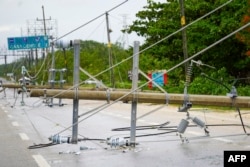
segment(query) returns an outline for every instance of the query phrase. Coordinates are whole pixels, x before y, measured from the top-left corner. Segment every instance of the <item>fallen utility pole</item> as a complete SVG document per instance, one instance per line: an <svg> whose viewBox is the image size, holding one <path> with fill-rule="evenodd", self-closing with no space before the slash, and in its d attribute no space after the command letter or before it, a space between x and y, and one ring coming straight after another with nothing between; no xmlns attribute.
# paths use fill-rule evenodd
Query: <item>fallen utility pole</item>
<svg viewBox="0 0 250 167"><path fill-rule="evenodd" d="M31 89L51 89L51 85L25 85L26 88ZM12 88L16 89L18 88L22 88L22 85L18 84L4 84L0 85L0 87L7 88ZM95 89L102 90L106 90L106 88L102 88L90 87L79 87L80 90L97 90ZM73 89L73 87L71 86L63 86L63 88L60 87L62 86L58 86L56 84L53 89L62 89L60 90L67 89Z"/></svg>
<svg viewBox="0 0 250 167"><path fill-rule="evenodd" d="M128 91L110 91L107 93L106 91L90 90L79 90L78 93L78 99L91 100L108 100L107 96L111 100L115 100L120 99L120 101L132 101L133 99L133 94ZM165 93L140 92L137 92L137 98L139 103L147 103L166 104L166 100L168 100L170 105L171 104L181 104L183 101L184 95L182 94L168 94L167 98ZM232 106L232 99L229 97L225 96L203 95L197 95L189 94L189 100L192 101L193 105L219 106ZM50 90L46 90L46 97L52 97L70 99L74 99L75 95L75 91L73 90L62 90L48 89ZM248 96L239 96L235 99L235 103L239 107L247 108L250 107L250 97ZM31 89L30 97L43 97L44 95L45 90L37 89Z"/></svg>

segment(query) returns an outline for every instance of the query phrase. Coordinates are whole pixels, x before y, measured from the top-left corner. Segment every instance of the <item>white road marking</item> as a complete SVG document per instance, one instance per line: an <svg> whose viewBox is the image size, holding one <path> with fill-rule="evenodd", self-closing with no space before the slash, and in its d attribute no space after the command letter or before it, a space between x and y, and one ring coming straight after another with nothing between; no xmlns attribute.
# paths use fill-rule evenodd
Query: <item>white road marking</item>
<svg viewBox="0 0 250 167"><path fill-rule="evenodd" d="M12 122L12 125L18 127L19 126L18 122Z"/></svg>
<svg viewBox="0 0 250 167"><path fill-rule="evenodd" d="M215 140L222 141L228 143L232 143L233 141L228 139L220 138L212 138Z"/></svg>
<svg viewBox="0 0 250 167"><path fill-rule="evenodd" d="M234 141L231 140L219 137L215 137L217 138L211 138L211 139L220 141L228 143L232 143ZM188 131L187 133L192 134L197 136L201 136L205 134L203 133L201 133L192 131Z"/></svg>
<svg viewBox="0 0 250 167"><path fill-rule="evenodd" d="M12 115L8 115L9 118L13 118L13 116Z"/></svg>
<svg viewBox="0 0 250 167"><path fill-rule="evenodd" d="M8 111L6 110L3 111L6 113L8 113Z"/></svg>
<svg viewBox="0 0 250 167"><path fill-rule="evenodd" d="M32 156L35 160L39 167L50 167L50 166L47 161L42 157L44 156L38 155L32 155Z"/></svg>
<svg viewBox="0 0 250 167"><path fill-rule="evenodd" d="M22 140L29 140L29 137L24 133L19 133L20 136Z"/></svg>

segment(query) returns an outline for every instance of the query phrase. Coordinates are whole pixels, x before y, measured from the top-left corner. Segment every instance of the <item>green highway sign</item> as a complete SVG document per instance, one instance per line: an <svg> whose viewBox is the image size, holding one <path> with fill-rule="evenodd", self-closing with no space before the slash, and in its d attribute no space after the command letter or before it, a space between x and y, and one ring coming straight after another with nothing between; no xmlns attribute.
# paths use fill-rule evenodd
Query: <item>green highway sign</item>
<svg viewBox="0 0 250 167"><path fill-rule="evenodd" d="M43 48L47 48L49 47L49 43L48 36L28 36L26 37L9 37L8 40L8 49L11 50L28 49Z"/></svg>

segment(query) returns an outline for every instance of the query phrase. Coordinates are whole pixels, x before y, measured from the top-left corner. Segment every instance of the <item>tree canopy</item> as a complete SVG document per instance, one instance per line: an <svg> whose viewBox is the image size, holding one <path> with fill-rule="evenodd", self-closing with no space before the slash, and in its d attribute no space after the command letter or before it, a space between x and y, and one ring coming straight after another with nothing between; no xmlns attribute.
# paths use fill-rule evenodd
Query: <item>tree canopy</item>
<svg viewBox="0 0 250 167"><path fill-rule="evenodd" d="M249 12L249 0L233 0L233 1L210 15L186 28L187 34L187 39L188 55L191 56L231 33L245 24L250 21ZM169 0L165 3L155 2L152 0L148 0L148 5L141 11L136 14L137 18L129 28L128 33L135 32L139 35L145 37L144 48L154 44L160 40L175 32L181 28L180 17L180 7L179 0ZM249 28L248 28L227 39L209 50L197 58L203 62L219 69L225 67L227 72L234 77L245 77L249 75L250 69L250 54L249 48L250 44L249 37ZM181 32L165 40L148 50L145 54L155 59L160 61L168 59L166 62L165 66L168 67L176 63L183 61L182 41L182 36ZM186 24L189 24L228 1L226 0L184 0Z"/></svg>

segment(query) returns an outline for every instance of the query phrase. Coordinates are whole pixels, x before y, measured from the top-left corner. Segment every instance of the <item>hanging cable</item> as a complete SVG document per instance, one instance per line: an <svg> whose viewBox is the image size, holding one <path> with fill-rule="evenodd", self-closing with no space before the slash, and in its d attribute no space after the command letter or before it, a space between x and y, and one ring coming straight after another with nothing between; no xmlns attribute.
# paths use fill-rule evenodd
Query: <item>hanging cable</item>
<svg viewBox="0 0 250 167"><path fill-rule="evenodd" d="M230 91L230 88L221 82L217 80L210 77L204 73L201 73L201 75L208 79L217 83L221 85L229 91Z"/></svg>
<svg viewBox="0 0 250 167"><path fill-rule="evenodd" d="M138 117L137 116L137 120L149 115L161 109L167 105L168 104L163 104L165 105L162 105L144 114Z"/></svg>
<svg viewBox="0 0 250 167"><path fill-rule="evenodd" d="M185 26L184 26L175 32L169 35L155 43L149 46L135 54L139 54L157 45L163 41L169 38L195 23L211 14L232 2L232 0L229 0L229 1L218 7L210 12L190 23ZM216 42L212 44L206 48L197 53L185 60L171 68L167 71L167 73L180 66L194 58L204 52L208 50L214 46L228 38L238 32L250 25L250 23L248 23L230 34L221 39ZM134 55L133 55L129 57L125 59L124 59L120 62L95 75L94 77L98 77L100 75L121 64L131 59ZM74 85L68 89L63 91L60 93L52 97L53 98L67 91L68 90L70 90L77 86L78 86L84 83L86 81L84 81L76 85ZM150 81L142 85L138 88L139 90L142 86L143 87L149 83ZM101 15L105 15L107 13L105 13ZM65 34L63 37L66 36ZM59 39L58 37L57 41ZM156 77L155 79L157 79Z"/></svg>
<svg viewBox="0 0 250 167"><path fill-rule="evenodd" d="M96 32L98 28L100 28L103 23L104 23L105 19L103 20L102 21L94 30L93 28L93 30L87 37L86 39L88 39Z"/></svg>
<svg viewBox="0 0 250 167"><path fill-rule="evenodd" d="M178 126L164 126L167 125L170 123L169 121L163 124L155 125L138 126L137 125L136 130L147 130L151 129L164 130L177 130ZM209 124L205 126L212 127L219 126L217 127L223 126L227 127L232 126L242 126L242 124ZM130 131L130 128L132 127L121 127L123 128L117 128L111 130L113 131ZM198 125L194 124L196 125L189 125L186 127L197 127ZM245 126L249 128L247 125L243 125Z"/></svg>
<svg viewBox="0 0 250 167"><path fill-rule="evenodd" d="M49 143L45 144L35 144L33 145L28 147L28 149L35 149L47 147L57 145L59 145L52 142Z"/></svg>
<svg viewBox="0 0 250 167"><path fill-rule="evenodd" d="M92 22L98 19L103 16L108 12L108 13L121 6L127 2L129 1L127 0L125 0L125 1L110 9L106 12L102 14L87 22L76 28L69 32L54 40L53 42L55 42L60 39L61 39L70 34L78 30Z"/></svg>
<svg viewBox="0 0 250 167"><path fill-rule="evenodd" d="M226 135L210 136L205 136L191 137L188 139L189 141L194 140L211 139L214 139L224 137L229 137L242 136L246 134L229 134L231 135ZM144 141L140 141L140 143L156 142L165 142L163 143L173 141L179 141L179 139L163 139L165 140L149 141L150 140Z"/></svg>
<svg viewBox="0 0 250 167"><path fill-rule="evenodd" d="M33 76L30 75L28 71L28 69L26 72L29 77L29 78L33 79L37 78L37 77L40 73L42 69L45 64L46 58L48 56L46 56L43 61L42 66L41 64L40 68L37 73Z"/></svg>
<svg viewBox="0 0 250 167"><path fill-rule="evenodd" d="M239 115L242 126L243 129L246 134L247 134L244 123L243 122L243 121L239 107L236 107L236 109Z"/></svg>
<svg viewBox="0 0 250 167"><path fill-rule="evenodd" d="M78 116L78 118L79 118L86 115L91 113L100 108L103 107L109 103L104 103L104 104L99 106L84 113Z"/></svg>
<svg viewBox="0 0 250 167"><path fill-rule="evenodd" d="M228 38L245 28L249 26L250 24L249 22L248 24L247 24L243 26L226 36L221 39L210 45L206 48L202 50L190 57L178 64L166 71L168 73L176 68L193 59L202 53L208 50L214 46ZM134 92L148 84L151 81L148 81L140 86L136 89L129 92L117 99L108 105L105 106L92 113L92 114L82 120L77 122L69 127L68 128L68 129L77 124L92 116L96 114L102 110L116 103L130 94ZM74 88L76 85L75 85L70 88L66 90L62 91L53 97L53 98L69 90ZM109 70L111 67L105 70L105 71ZM112 67L117 66L117 64L113 66ZM99 76L97 75L93 76L95 77ZM64 132L62 131L57 134ZM83 83L83 82L79 84L78 85L79 85ZM156 80L157 78L157 77L155 78ZM157 76L159 77L161 76ZM66 128L65 130L67 130Z"/></svg>
<svg viewBox="0 0 250 167"><path fill-rule="evenodd" d="M164 126L166 125L160 126L162 125L157 125L153 126L149 125L150 126L138 126L137 125L136 130L147 130L152 129L163 130L167 130L167 132L158 133L154 133L141 135L136 135L136 137L146 137L160 135L166 134L179 132L178 127L179 126ZM210 125L205 125L208 126L243 126L240 124L212 124ZM120 128L112 129L112 131L130 131L131 127L123 127L125 128ZM196 127L199 125L188 125L185 127ZM127 139L131 137L129 136L125 137L122 138ZM167 125L169 122L164 123ZM245 132L245 134L250 135L250 134L249 134ZM208 135L205 136L208 137Z"/></svg>
<svg viewBox="0 0 250 167"><path fill-rule="evenodd" d="M202 53L213 47L219 43L230 37L236 33L249 26L250 24L250 23L249 23L245 25L236 30L223 38L212 44L206 48L195 54L187 59L176 65L168 70L166 71L169 72L178 67L189 61ZM208 13L200 18L189 24L188 24L177 31L164 38L163 39L148 47L136 54L138 54L145 51L160 43L170 37L181 31L194 23L209 15L219 9L230 3L233 0L231 0L226 3L222 5L214 10ZM130 58L125 59L119 63L116 64L111 67L110 67L94 76L95 77L96 77L106 72L124 62L128 60L134 56L128 57ZM135 90L128 93L115 101L106 107L103 108L105 108L117 102L131 93L132 93L135 91L148 84L151 81L149 81L143 84ZM91 116L92 116L101 111L102 110L98 110L86 118L84 119L86 119ZM68 89L68 90L72 89L77 85L75 85ZM60 92L60 94L61 94L67 91L67 90ZM59 95L59 94L56 95L52 97L55 97ZM83 82L79 84L78 85L79 85L83 83ZM79 123L79 120L78 122L75 123Z"/></svg>

